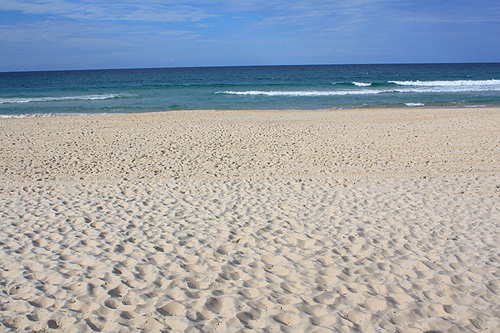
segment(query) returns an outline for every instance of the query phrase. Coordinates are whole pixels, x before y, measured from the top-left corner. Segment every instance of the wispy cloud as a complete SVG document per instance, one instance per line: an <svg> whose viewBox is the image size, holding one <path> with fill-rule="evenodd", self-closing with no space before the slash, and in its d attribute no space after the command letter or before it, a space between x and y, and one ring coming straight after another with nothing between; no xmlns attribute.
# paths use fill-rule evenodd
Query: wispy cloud
<svg viewBox="0 0 500 333"><path fill-rule="evenodd" d="M403 17L398 19L399 21L404 22L424 23L455 24L466 24L489 23L500 23L500 18L471 17L458 18L454 17L450 17L442 16L444 17L436 16L431 17L427 16L420 16L416 17Z"/></svg>
<svg viewBox="0 0 500 333"><path fill-rule="evenodd" d="M184 30L163 30L156 33L161 36L166 36L179 38L189 40L194 39L198 37L200 37L200 35L192 31Z"/></svg>
<svg viewBox="0 0 500 333"><path fill-rule="evenodd" d="M0 3L0 10L7 11L19 11L25 14L44 15L48 15L54 17L81 20L133 21L160 22L175 22L190 21L197 22L214 16L197 7L166 2L147 3L143 2L123 2L119 3L107 2L71 2L64 0L33 1L13 0L3 0Z"/></svg>
<svg viewBox="0 0 500 333"><path fill-rule="evenodd" d="M399 14L406 20L425 22L445 22L460 19L461 22L472 23L484 20L484 16L473 16L468 20L461 15L470 16L470 6L466 6L465 14L460 12L462 1L453 6L447 2L448 11L443 12L443 17L424 14L426 10L432 10L432 14L438 13L435 8L445 6L440 2L423 1L419 4L414 1L392 0L282 0L248 0L244 1L226 0L152 0L145 2L134 0L123 0L119 2L107 0L1 0L0 5L0 11L17 11L25 14L44 15L52 19L69 19L85 21L130 21L153 22L199 22L214 18L225 16L233 17L239 13L246 15L253 15L253 22L257 21L262 25L322 25L320 21L330 19L339 20L379 20L383 17L395 16ZM495 18L491 18L491 14L495 9L500 10L499 5L495 5L495 1L485 0L490 5L485 8L478 8L486 17L490 16L489 22L495 22Z"/></svg>
<svg viewBox="0 0 500 333"><path fill-rule="evenodd" d="M275 17L277 22L280 17L307 17L314 18L332 15L339 15L343 16L356 15L374 6L381 6L398 0L312 0L308 1L298 0L249 0L245 1L223 0L186 0L180 1L160 0L144 2L135 0L131 1L124 0L118 3L113 1L104 1L82 0L78 1L62 0L37 0L33 1L21 0L1 0L0 5L0 10L7 11L18 11L25 14L44 15L81 20L108 20L112 21L119 20L136 21L165 22L200 21L231 13L245 13L252 12L256 14L263 14L267 17Z"/></svg>
<svg viewBox="0 0 500 333"><path fill-rule="evenodd" d="M279 26L288 27L304 34L315 33L315 36L326 36L331 33L337 34L341 33L349 34L358 32L365 29L372 21L383 19L381 16L389 15L387 10L383 10L392 0L379 1L375 0L326 1L322 0L313 0L309 2L299 1L293 1L290 3L276 0L276 6L279 6L282 10L269 12L257 22L254 22L253 26L268 29Z"/></svg>
<svg viewBox="0 0 500 333"><path fill-rule="evenodd" d="M500 3L496 0L242 0L43 0L0 0L0 49L8 51L0 53L0 68L34 68L33 62L43 60L53 68L58 67L60 59L72 64L86 61L87 57L95 56L95 64L78 66L95 67L98 62L105 66L117 66L111 59L114 55L123 59L122 66L161 65L161 59L170 59L175 56L178 65L257 63L323 62L366 62L387 61L387 55L402 61L430 61L432 49L442 59L448 60L444 55L463 52L478 52L478 59L486 59L485 49L493 60L498 59L499 49L496 33L498 31ZM25 55L24 65L16 67L20 55ZM478 47L480 41L489 47ZM58 61L52 60L55 56L60 56Z"/></svg>

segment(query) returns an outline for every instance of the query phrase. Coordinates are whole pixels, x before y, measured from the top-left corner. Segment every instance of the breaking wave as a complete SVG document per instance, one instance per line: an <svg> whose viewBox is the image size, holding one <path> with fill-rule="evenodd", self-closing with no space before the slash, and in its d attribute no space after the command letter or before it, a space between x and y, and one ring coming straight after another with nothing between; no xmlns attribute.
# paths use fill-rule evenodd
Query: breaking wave
<svg viewBox="0 0 500 333"><path fill-rule="evenodd" d="M34 97L12 98L0 98L0 104L15 104L37 102L53 102L74 100L78 100L82 101L87 100L104 100L118 98L133 96L129 94L103 94L101 95L92 95L72 96L50 97Z"/></svg>
<svg viewBox="0 0 500 333"><path fill-rule="evenodd" d="M221 94L238 95L253 95L276 96L303 96L307 97L326 96L356 95L357 94L378 94L384 91L368 90L334 90L332 91L220 91L215 93Z"/></svg>
<svg viewBox="0 0 500 333"><path fill-rule="evenodd" d="M495 87L500 88L500 80L491 79L493 80L467 80L445 81L418 81L420 80L414 81L388 81L389 83L393 83L397 85L404 86L434 87L488 87L493 88Z"/></svg>
<svg viewBox="0 0 500 333"><path fill-rule="evenodd" d="M359 95L372 95L392 93L457 93L496 91L500 91L500 80L459 80L457 81L387 81L392 87L373 87L373 83L352 82L360 89L313 90L309 91L279 90L268 91L264 90L232 91L217 91L218 94L240 95L283 96L298 96L309 97L332 96Z"/></svg>

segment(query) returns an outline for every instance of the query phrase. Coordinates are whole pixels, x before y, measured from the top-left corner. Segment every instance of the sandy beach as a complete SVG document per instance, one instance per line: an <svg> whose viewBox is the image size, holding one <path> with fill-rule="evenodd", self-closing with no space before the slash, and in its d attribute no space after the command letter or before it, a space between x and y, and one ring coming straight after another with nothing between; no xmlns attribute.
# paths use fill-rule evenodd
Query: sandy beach
<svg viewBox="0 0 500 333"><path fill-rule="evenodd" d="M0 119L0 331L128 332L141 331L234 332L238 331L329 332L335 331L390 332L499 332L500 324L500 108L437 109L412 108L315 111L182 111L158 113L44 117Z"/></svg>

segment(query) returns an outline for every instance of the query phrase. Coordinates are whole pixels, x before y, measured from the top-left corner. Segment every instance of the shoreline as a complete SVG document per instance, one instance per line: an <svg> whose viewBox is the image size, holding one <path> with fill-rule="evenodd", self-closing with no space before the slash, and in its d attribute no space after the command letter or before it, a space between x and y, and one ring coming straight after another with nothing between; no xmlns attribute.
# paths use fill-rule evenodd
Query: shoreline
<svg viewBox="0 0 500 333"><path fill-rule="evenodd" d="M493 331L500 326L500 134L500 108L476 109L420 109L410 108L319 111L176 111L154 113L0 119L0 281L2 285L0 331L32 330L117 331L157 330L237 331L241 330L321 332L342 331Z"/></svg>
<svg viewBox="0 0 500 333"><path fill-rule="evenodd" d="M37 118L54 117L77 116L99 116L122 115L133 115L154 113L179 112L333 112L338 111L387 110L456 110L479 109L500 109L500 105L481 105L459 106L428 106L424 105L406 106L394 105L396 106L388 106L374 107L370 106L364 107L346 107L336 108L314 109L202 109L164 110L138 112L86 113L46 113L24 114L0 114L0 119L14 119Z"/></svg>

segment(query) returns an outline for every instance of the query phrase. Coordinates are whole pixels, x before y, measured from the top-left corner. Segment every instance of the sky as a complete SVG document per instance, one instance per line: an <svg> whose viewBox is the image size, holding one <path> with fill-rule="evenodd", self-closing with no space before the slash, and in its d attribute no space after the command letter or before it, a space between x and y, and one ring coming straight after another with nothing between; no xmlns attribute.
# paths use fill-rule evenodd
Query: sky
<svg viewBox="0 0 500 333"><path fill-rule="evenodd" d="M0 71L181 67L257 65L411 63L500 62L500 0L251 0L161 0L143 1L121 0L0 0Z"/></svg>

